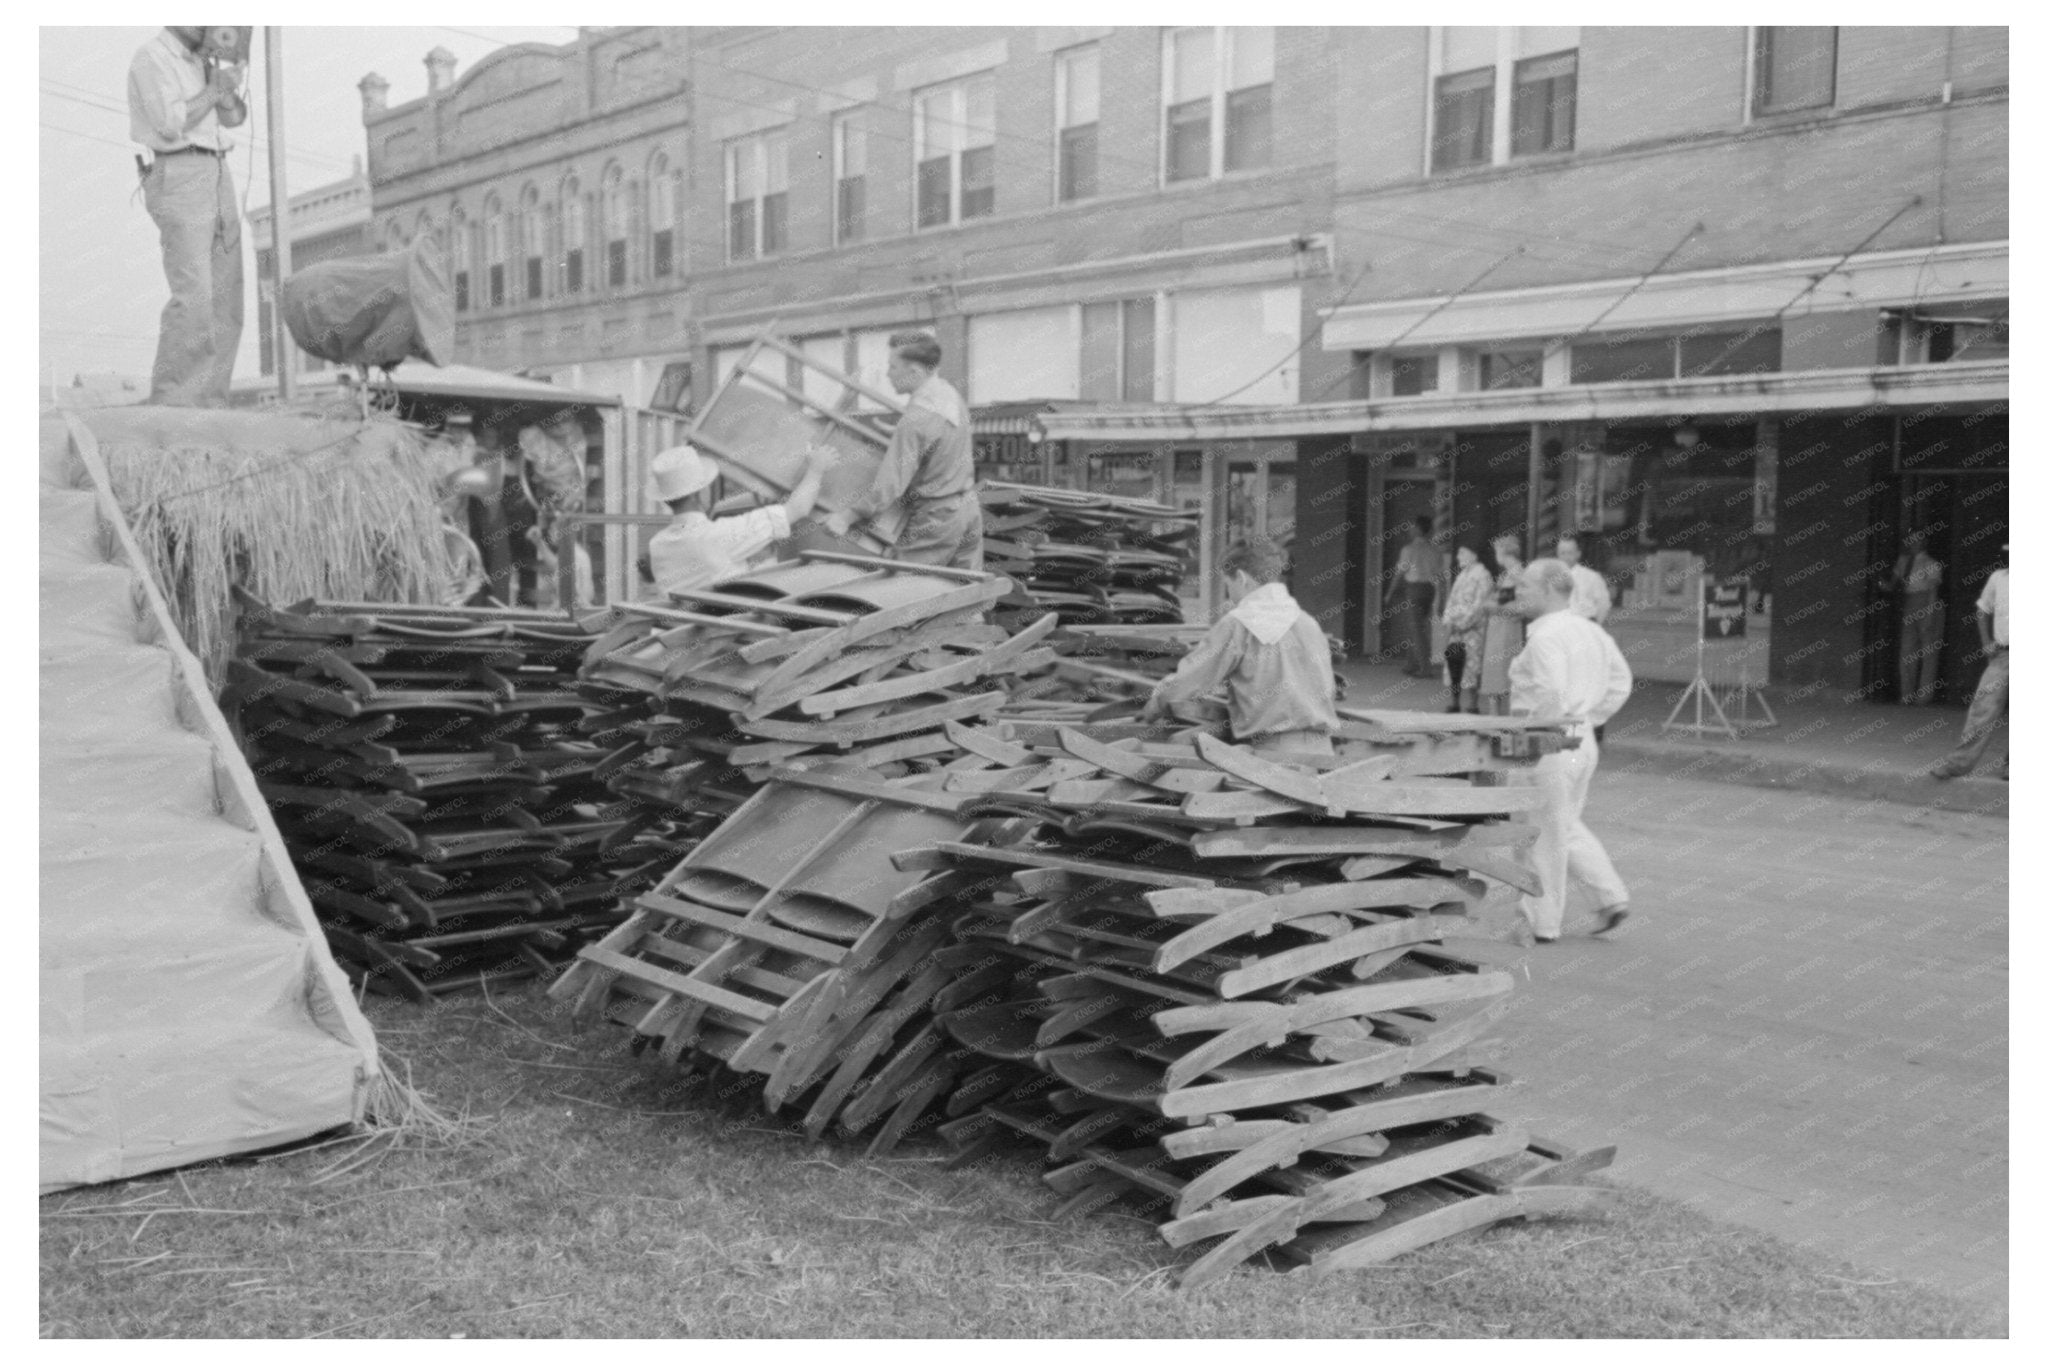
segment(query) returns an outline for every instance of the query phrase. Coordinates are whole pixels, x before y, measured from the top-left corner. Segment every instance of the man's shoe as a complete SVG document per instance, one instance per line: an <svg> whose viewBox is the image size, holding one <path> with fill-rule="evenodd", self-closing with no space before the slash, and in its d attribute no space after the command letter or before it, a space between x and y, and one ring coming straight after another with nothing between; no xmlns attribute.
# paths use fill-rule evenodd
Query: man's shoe
<svg viewBox="0 0 2048 1365"><path fill-rule="evenodd" d="M1597 923L1591 932L1593 936L1603 936L1613 931L1629 918L1630 910L1625 904L1605 908L1598 912Z"/></svg>

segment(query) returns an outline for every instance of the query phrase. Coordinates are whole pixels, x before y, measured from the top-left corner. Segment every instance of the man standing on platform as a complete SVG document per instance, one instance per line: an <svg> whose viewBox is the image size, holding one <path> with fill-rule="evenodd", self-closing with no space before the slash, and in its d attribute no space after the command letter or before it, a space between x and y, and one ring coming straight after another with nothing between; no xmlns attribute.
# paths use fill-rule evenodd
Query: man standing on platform
<svg viewBox="0 0 2048 1365"><path fill-rule="evenodd" d="M2003 561L2010 546L2001 546L2001 566L1992 573L1977 601L1976 624L1986 665L1970 704L1960 740L1953 751L1929 771L1936 779L1949 779L1970 773L1983 756L1996 725L2007 716L2009 691L2009 600L2008 569ZM1994 775L2003 781L2009 778L2010 753Z"/></svg>
<svg viewBox="0 0 2048 1365"><path fill-rule="evenodd" d="M1427 678L1433 676L1429 666L1436 585L1445 573L1444 556L1431 540L1432 520L1428 515L1417 515L1411 523L1413 534L1401 551L1396 565L1394 586L1400 594L1407 656L1404 672L1410 677Z"/></svg>
<svg viewBox="0 0 2048 1365"><path fill-rule="evenodd" d="M1562 561L1545 558L1525 568L1514 605L1528 617L1527 643L1510 666L1510 711L1514 715L1565 723L1579 746L1545 755L1518 777L1540 789L1544 801L1534 816L1539 831L1532 855L1542 894L1520 898L1526 924L1518 930L1538 943L1554 942L1560 935L1570 881L1583 882L1594 895L1598 912L1593 934L1607 934L1629 916L1629 893L1600 841L1584 824L1583 813L1600 753L1594 730L1621 708L1632 692L1632 673L1609 634L1571 609L1574 576Z"/></svg>
<svg viewBox="0 0 2048 1365"><path fill-rule="evenodd" d="M159 230L165 272L171 295L161 314L149 403L175 406L224 407L243 324L244 303L240 208L227 162L228 144L218 112L235 97L233 78L219 71L209 78L205 60L208 28L168 27L138 49L130 64L127 93L132 140L148 149L152 158L145 168L138 157L145 205Z"/></svg>
<svg viewBox="0 0 2048 1365"><path fill-rule="evenodd" d="M907 517L892 555L906 561L973 570L982 569L982 514L974 486L971 420L966 403L954 387L935 373L943 355L938 341L926 332L899 332L890 337L891 356L887 373L892 388L909 399L870 489L854 506L832 513L824 522L829 532L843 537L850 525L872 519L901 500Z"/></svg>

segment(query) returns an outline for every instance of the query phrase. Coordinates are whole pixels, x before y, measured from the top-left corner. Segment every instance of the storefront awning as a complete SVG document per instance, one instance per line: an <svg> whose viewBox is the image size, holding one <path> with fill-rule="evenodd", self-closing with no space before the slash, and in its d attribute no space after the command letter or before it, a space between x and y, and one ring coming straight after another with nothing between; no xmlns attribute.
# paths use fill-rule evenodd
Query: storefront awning
<svg viewBox="0 0 2048 1365"><path fill-rule="evenodd" d="M1884 367L1422 395L1415 397L1256 407L1169 405L1119 412L1044 411L1031 418L1039 439L1143 442L1284 439L1372 432L1516 426L1542 422L1730 416L1836 409L1900 410L1941 405L1990 405L2009 400L2009 361L2000 360L1899 367Z"/></svg>

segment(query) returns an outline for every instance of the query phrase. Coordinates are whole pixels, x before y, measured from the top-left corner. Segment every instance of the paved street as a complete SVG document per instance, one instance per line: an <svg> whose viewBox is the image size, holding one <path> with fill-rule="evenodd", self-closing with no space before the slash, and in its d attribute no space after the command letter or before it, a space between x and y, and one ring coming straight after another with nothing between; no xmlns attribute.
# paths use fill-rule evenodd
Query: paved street
<svg viewBox="0 0 2048 1365"><path fill-rule="evenodd" d="M1631 885L1638 914L1611 942L1574 936L1528 955L1529 980L1509 1016L1506 1068L1526 1082L1517 1107L1538 1129L1577 1145L1620 1144L1615 1177L1852 1260L1876 1277L1911 1279L1979 1299L2002 1299L2007 1289L2008 822L1998 818L1654 777L1602 774L1588 816ZM1584 934L1586 909L1576 902L1566 932ZM1507 924L1508 905L1489 902L1488 923Z"/></svg>

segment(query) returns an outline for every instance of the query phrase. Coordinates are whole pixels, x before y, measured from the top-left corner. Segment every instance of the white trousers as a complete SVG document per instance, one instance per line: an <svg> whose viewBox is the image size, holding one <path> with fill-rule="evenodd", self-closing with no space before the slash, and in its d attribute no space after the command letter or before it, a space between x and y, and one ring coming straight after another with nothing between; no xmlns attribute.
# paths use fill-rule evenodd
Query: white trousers
<svg viewBox="0 0 2048 1365"><path fill-rule="evenodd" d="M1539 788L1543 803L1530 817L1539 829L1529 858L1544 890L1541 896L1522 895L1520 909L1538 937L1560 935L1569 886L1574 880L1588 887L1600 909L1628 902L1629 893L1600 841L1583 822L1583 813L1598 760L1598 748L1589 726L1582 730L1580 747L1543 756L1531 770L1524 770L1519 781Z"/></svg>

